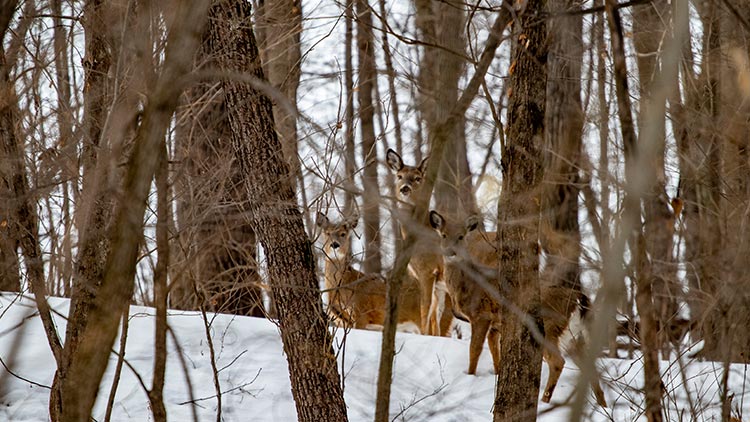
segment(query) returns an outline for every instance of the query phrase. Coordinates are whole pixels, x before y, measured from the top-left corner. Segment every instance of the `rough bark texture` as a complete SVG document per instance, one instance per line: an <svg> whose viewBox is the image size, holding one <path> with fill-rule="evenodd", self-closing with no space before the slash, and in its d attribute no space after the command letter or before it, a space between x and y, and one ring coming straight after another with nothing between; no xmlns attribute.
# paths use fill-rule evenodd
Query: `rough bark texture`
<svg viewBox="0 0 750 422"><path fill-rule="evenodd" d="M363 263L364 273L381 273L381 250L379 209L380 197L377 166L377 159L378 155L375 135L374 118L373 91L375 87L376 70L375 65L375 48L372 24L372 14L367 0L355 0L355 10L357 17L357 31L356 36L358 55L358 94L360 129L362 139L361 143L363 162L363 189L362 208L364 228L365 254Z"/></svg>
<svg viewBox="0 0 750 422"><path fill-rule="evenodd" d="M346 421L347 417L335 359L315 275L315 263L310 242L305 233L302 216L298 208L288 169L274 127L271 101L248 84L224 79L222 83L226 103L230 111L229 116L235 157L240 163L249 197L253 198L246 211L266 254L272 291L277 305L282 341L289 366L292 391L300 421ZM246 72L260 80L264 79L254 35L252 29L249 4L242 1L217 1L211 6L208 30L210 44L220 70L231 72Z"/></svg>
<svg viewBox="0 0 750 422"><path fill-rule="evenodd" d="M168 35L164 65L149 98L136 134L131 157L126 167L126 174L110 235L111 249L106 262L103 281L88 311L88 323L81 332L77 350L71 355L67 372L61 380L62 421L85 421L89 418L117 331L119 317L127 308L131 300L138 249L142 236L142 226L148 193L163 145L166 130L183 88L184 76L190 71L193 51L197 49L208 3L183 2L176 5L175 19Z"/></svg>
<svg viewBox="0 0 750 422"><path fill-rule="evenodd" d="M422 57L418 82L419 93L418 106L426 124L428 136L433 138L440 133L436 128L445 121L458 99L458 84L464 69L464 57L466 48L464 3L459 1L438 2L427 0L416 0L415 4L417 11L416 22L422 41L426 43ZM465 120L462 115L458 123L446 137L446 150L435 187L435 206L450 219L461 219L477 211L472 185L472 180L467 158L465 128Z"/></svg>
<svg viewBox="0 0 750 422"><path fill-rule="evenodd" d="M19 291L21 283L17 250L18 246L18 234L19 228L15 220L15 211L13 205L13 192L10 179L6 175L10 175L12 164L11 157L4 154L0 159L0 172L3 176L3 181L0 185L0 235L0 291ZM4 145L11 145L15 143L15 133L16 127L13 112L14 103L16 99L15 90L10 78L10 70L5 55L5 37L8 32L12 16L17 6L17 1L4 0L1 4L3 11L0 22L0 141Z"/></svg>
<svg viewBox="0 0 750 422"><path fill-rule="evenodd" d="M538 243L539 215L542 192L541 185L543 174L541 155L544 143L547 75L547 24L541 16L548 6L546 0L532 0L526 5L526 9L515 21L519 38L515 44L512 59L515 66L511 75L508 114L508 134L502 154L503 187L498 206L498 246L501 265L499 269L499 282L508 286L508 301L518 309L503 307L501 313L503 324L500 345L500 360L502 364L497 379L494 412L494 421L521 420L536 421L542 359L542 344L533 334L534 329L544 332L541 318Z"/></svg>

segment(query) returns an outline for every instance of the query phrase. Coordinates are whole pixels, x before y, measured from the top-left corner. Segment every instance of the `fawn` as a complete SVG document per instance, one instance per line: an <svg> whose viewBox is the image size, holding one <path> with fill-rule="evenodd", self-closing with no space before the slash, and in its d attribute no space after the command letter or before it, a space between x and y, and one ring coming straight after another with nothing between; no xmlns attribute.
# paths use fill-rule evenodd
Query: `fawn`
<svg viewBox="0 0 750 422"><path fill-rule="evenodd" d="M450 223L438 212L430 211L430 224L441 236L441 246L445 259L446 284L453 301L454 309L468 318L472 328L470 347L469 374L474 374L483 345L485 336L487 337L496 373L499 368L499 303L488 294L482 283L497 278L498 256L493 244L496 238L496 233L476 233L479 222L478 216L469 216L462 224ZM541 401L549 402L565 364L560 348L560 341L563 334L570 329L571 317L577 309L584 320L588 309L588 299L581 291L560 285L541 285L542 316L544 327L545 343L543 353L549 367L549 376ZM591 383L597 401L602 407L606 407L606 401L599 382L595 379ZM581 347L581 342L578 338L577 347Z"/></svg>
<svg viewBox="0 0 750 422"><path fill-rule="evenodd" d="M452 319L450 298L446 296L440 288L443 275L443 260L436 245L437 241L427 221L407 227L404 223L404 219L411 214L414 206L414 198L419 190L423 185L424 175L428 158L423 159L417 167L404 164L401 156L392 149L388 149L386 156L386 162L389 168L395 172L397 196L400 203L398 211L402 217L401 232L402 238L406 239L409 230L418 230L418 239L408 267L410 275L418 280L420 295L420 327L423 333L434 335L448 335ZM436 298L433 305L433 294ZM437 282L438 289L434 290ZM441 301L443 306L439 307Z"/></svg>
<svg viewBox="0 0 750 422"><path fill-rule="evenodd" d="M335 322L340 326L371 329L382 328L385 319L386 295L386 283L380 275L362 273L351 266L351 234L358 222L358 218L354 217L338 223L331 223L325 214L318 213L316 225L322 229L324 243L323 250L326 258L325 269L325 287L329 294L328 309ZM418 286L412 278L406 278L399 299L400 306L399 323L411 322L416 326L420 318L418 296Z"/></svg>

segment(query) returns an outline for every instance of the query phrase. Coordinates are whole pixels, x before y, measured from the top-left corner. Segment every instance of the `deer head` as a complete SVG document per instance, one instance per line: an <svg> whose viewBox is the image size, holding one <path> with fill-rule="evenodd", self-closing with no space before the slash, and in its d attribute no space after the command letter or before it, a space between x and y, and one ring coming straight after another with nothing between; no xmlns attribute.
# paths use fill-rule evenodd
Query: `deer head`
<svg viewBox="0 0 750 422"><path fill-rule="evenodd" d="M481 218L477 215L471 215L462 222L456 223L448 222L441 214L436 211L432 210L429 215L429 219L431 227L436 230L441 237L441 247L442 253L447 261L464 258L469 258L466 239L467 235L478 228Z"/></svg>
<svg viewBox="0 0 750 422"><path fill-rule="evenodd" d="M338 223L332 223L324 213L318 213L316 223L317 226L321 228L324 242L323 248L326 255L329 259L343 260L349 257L351 243L350 239L352 231L358 224L358 216L353 216Z"/></svg>
<svg viewBox="0 0 750 422"><path fill-rule="evenodd" d="M400 155L391 149L388 149L386 156L386 164L396 173L396 185L399 198L408 202L414 192L420 188L423 182L427 162L429 157L424 158L418 166L413 166L405 165Z"/></svg>

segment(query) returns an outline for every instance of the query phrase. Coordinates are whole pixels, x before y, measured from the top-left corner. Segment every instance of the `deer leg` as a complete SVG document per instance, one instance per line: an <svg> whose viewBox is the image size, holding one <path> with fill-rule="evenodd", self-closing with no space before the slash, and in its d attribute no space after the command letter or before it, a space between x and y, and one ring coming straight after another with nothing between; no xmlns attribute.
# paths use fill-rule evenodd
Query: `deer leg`
<svg viewBox="0 0 750 422"><path fill-rule="evenodd" d="M489 344L489 348L492 355L493 363L495 374L499 374L500 370L500 353L499 349L500 331L496 327L490 326L487 338Z"/></svg>
<svg viewBox="0 0 750 422"><path fill-rule="evenodd" d="M593 376L590 382L592 390L595 396L597 403L602 407L607 407L606 400L601 386L599 381L599 377L598 373ZM581 367L581 357L585 349L585 342L581 339L576 339L575 344L574 353L572 354L574 361L579 368Z"/></svg>
<svg viewBox="0 0 750 422"><path fill-rule="evenodd" d="M449 294L446 294L445 297L444 304L441 317L439 321L439 335L444 336L450 336L450 330L453 319L452 300Z"/></svg>
<svg viewBox="0 0 750 422"><path fill-rule="evenodd" d="M479 357L481 353L490 323L490 321L486 319L478 319L471 322L471 336L469 352L469 363L468 374L475 375Z"/></svg>
<svg viewBox="0 0 750 422"><path fill-rule="evenodd" d="M420 279L420 304L421 328L422 332L432 336L433 334L430 329L430 317L432 305L432 296L434 280L431 277L424 280Z"/></svg>
<svg viewBox="0 0 750 422"><path fill-rule="evenodd" d="M544 356L549 368L549 374L547 384L542 398L542 402L549 403L564 366L565 360L557 347L555 347L553 351L545 347Z"/></svg>

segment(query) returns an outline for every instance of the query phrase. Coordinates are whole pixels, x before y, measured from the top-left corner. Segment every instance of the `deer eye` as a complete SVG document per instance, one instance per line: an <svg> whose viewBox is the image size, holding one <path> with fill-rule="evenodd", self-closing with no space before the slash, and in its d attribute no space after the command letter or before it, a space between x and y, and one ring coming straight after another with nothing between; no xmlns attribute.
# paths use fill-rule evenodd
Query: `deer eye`
<svg viewBox="0 0 750 422"><path fill-rule="evenodd" d="M422 181L422 177L416 177L415 180L415 182L420 183Z"/></svg>
<svg viewBox="0 0 750 422"><path fill-rule="evenodd" d="M444 234L441 234L442 238L446 239L445 238L447 237L446 234L442 233Z"/></svg>
<svg viewBox="0 0 750 422"><path fill-rule="evenodd" d="M403 178L403 176L401 175L397 175L397 179L400 180L404 179Z"/></svg>
<svg viewBox="0 0 750 422"><path fill-rule="evenodd" d="M459 237L458 235L458 240L462 240L464 239L464 235L460 235Z"/></svg>
<svg viewBox="0 0 750 422"><path fill-rule="evenodd" d="M341 237L345 237L347 234L348 233L344 231L343 230L340 234Z"/></svg>

